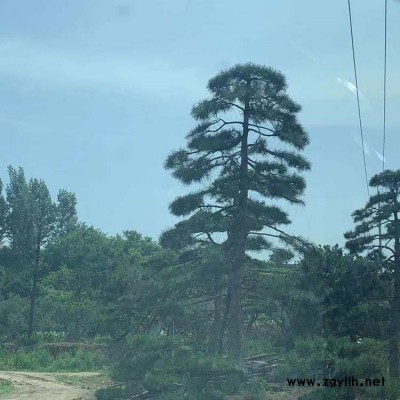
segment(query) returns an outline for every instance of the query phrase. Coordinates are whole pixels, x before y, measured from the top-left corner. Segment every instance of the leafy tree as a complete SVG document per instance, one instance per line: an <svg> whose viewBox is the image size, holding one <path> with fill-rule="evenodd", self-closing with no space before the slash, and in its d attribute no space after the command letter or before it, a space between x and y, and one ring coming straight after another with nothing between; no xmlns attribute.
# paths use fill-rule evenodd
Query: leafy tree
<svg viewBox="0 0 400 400"><path fill-rule="evenodd" d="M295 280L296 284L294 289L291 293L292 297L291 308L289 315L294 333L303 337L319 335L327 337L332 336L340 337L348 336L354 340L358 337L368 337L378 339L383 339L387 330L385 320L388 313L388 275L382 272L380 263L373 260L369 260L357 255L347 254L337 245L320 247L311 252L306 253L299 265L299 270Z"/></svg>
<svg viewBox="0 0 400 400"><path fill-rule="evenodd" d="M348 239L346 246L353 252L367 252L370 257L379 255L384 259L383 264L392 277L393 283L393 293L391 301L391 310L389 340L389 358L390 376L399 378L399 355L400 313L400 224L399 217L400 205L399 201L400 187L400 171L386 170L370 178L370 187L380 188L379 192L371 197L363 208L353 212L352 216L356 226L354 230L346 233L344 238Z"/></svg>
<svg viewBox="0 0 400 400"><path fill-rule="evenodd" d="M235 66L220 73L209 81L208 86L212 98L199 102L192 110L192 115L199 123L187 136L187 148L172 152L165 164L174 176L185 184L197 183L202 187L187 195L177 198L169 207L174 215L187 218L176 224L173 230L163 234L163 242L175 242L178 247L194 245L199 242L222 242L226 261L230 267L228 283L226 310L230 317L231 352L238 357L241 352L241 339L242 319L241 304L243 271L247 250L269 250L272 246L268 238L286 239L287 235L278 227L290 223L287 213L272 202L276 200L285 200L292 204L303 204L300 198L305 188L305 182L297 172L310 169L310 163L299 153L308 143L308 137L296 117L301 107L288 97L285 76L271 68L249 64Z"/></svg>
<svg viewBox="0 0 400 400"><path fill-rule="evenodd" d="M42 317L42 323L48 321L67 333L70 338L91 337L97 334L109 335L116 339L121 339L129 333L136 333L143 330L147 333L149 322L154 314L153 310L157 305L159 289L163 283L151 268L144 268L145 259L154 257L160 249L156 243L134 231L126 231L121 235L109 236L97 229L80 223L74 230L56 238L44 251L44 263L48 273L43 282L46 287L42 302L42 316L50 314L51 318ZM164 263L167 258L164 253Z"/></svg>
<svg viewBox="0 0 400 400"><path fill-rule="evenodd" d="M44 181L35 179L31 179L29 183L29 190L31 205L32 225L34 253L32 288L30 298L29 324L28 327L28 338L32 338L34 326L34 320L35 306L39 276L40 255L42 246L46 243L51 236L55 226L56 216L56 210L55 205L52 201L47 187Z"/></svg>
<svg viewBox="0 0 400 400"><path fill-rule="evenodd" d="M5 199L3 195L3 184L0 178L0 246L2 246L4 235L6 231L6 224L7 208L7 204Z"/></svg>
<svg viewBox="0 0 400 400"><path fill-rule="evenodd" d="M30 295L30 307L28 319L28 337L32 338L34 326L34 320L39 279L40 275L41 250L56 235L70 230L76 219L76 200L74 195L65 191L60 191L57 204L53 202L46 184L43 180L31 179L27 182L24 172L21 167L17 170L10 166L8 170L9 174L9 182L6 188L6 204L0 207L3 211L5 223L4 232L10 246L14 260L13 264L17 263L25 269L28 265L32 271Z"/></svg>
<svg viewBox="0 0 400 400"><path fill-rule="evenodd" d="M60 190L57 197L57 210L56 225L55 234L60 235L64 235L72 231L77 228L78 224L78 220L77 213L76 209L77 201L75 194L64 190Z"/></svg>
<svg viewBox="0 0 400 400"><path fill-rule="evenodd" d="M34 244L33 231L33 214L28 182L26 180L24 172L21 167L17 170L10 166L8 169L9 175L9 182L6 188L6 198L8 206L8 211L6 219L6 236L9 241L11 249L16 256L26 262L26 258L30 259Z"/></svg>
<svg viewBox="0 0 400 400"><path fill-rule="evenodd" d="M95 332L103 333L102 324L104 317L104 307L99 307L102 295L110 281L111 274L115 273L117 266L121 261L113 247L113 240L101 231L80 223L75 229L55 238L47 247L43 255L44 267L48 275L43 280L45 287L41 313L54 316L51 320L59 329L65 331L71 338L90 336ZM114 297L118 295L116 291Z"/></svg>

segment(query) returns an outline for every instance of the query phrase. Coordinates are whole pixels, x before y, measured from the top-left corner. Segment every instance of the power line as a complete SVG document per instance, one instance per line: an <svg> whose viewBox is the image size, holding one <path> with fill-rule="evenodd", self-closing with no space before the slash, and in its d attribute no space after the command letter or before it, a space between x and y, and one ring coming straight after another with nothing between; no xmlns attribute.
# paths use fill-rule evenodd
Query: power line
<svg viewBox="0 0 400 400"><path fill-rule="evenodd" d="M386 134L386 87L387 65L387 0L385 0L385 5L384 28L384 77L383 100L383 148L382 153L383 157L382 164L382 169L384 172L385 168L385 156Z"/></svg>
<svg viewBox="0 0 400 400"><path fill-rule="evenodd" d="M366 162L363 132L362 123L360 106L359 91L358 81L357 74L356 61L354 45L354 41L353 28L352 20L351 7L350 0L348 0L348 8L350 28L352 48L353 62L355 80L357 100L359 124L361 140L363 156L363 160L365 177L368 197L370 197L368 177Z"/></svg>
<svg viewBox="0 0 400 400"><path fill-rule="evenodd" d="M385 155L386 133L386 93L387 59L387 0L385 0L384 19L384 71L383 94L383 130L382 165L382 173L385 169ZM382 230L381 223L379 223L379 244L381 247L381 240ZM377 187L377 194L380 195L379 187ZM380 203L378 203L378 209L380 213Z"/></svg>

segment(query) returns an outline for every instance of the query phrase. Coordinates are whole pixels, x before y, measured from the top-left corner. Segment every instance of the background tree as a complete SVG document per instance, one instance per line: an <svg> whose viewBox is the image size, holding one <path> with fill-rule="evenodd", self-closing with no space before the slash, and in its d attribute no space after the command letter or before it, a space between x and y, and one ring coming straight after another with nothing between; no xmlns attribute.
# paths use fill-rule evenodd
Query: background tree
<svg viewBox="0 0 400 400"><path fill-rule="evenodd" d="M97 335L109 335L114 339L123 339L127 334L136 333L142 330L147 331L149 310L155 308L157 297L157 287L161 286L157 276L153 276L151 269L143 267L147 257L153 257L160 249L156 243L134 231L125 231L122 235L110 236L99 230L80 223L74 230L57 238L47 246L43 255L43 260L47 273L43 281L44 293L42 297L41 322L46 327L56 324L57 328L65 332L71 338L76 339L84 337L89 338Z"/></svg>
<svg viewBox="0 0 400 400"><path fill-rule="evenodd" d="M56 221L55 234L58 235L64 235L72 231L77 228L78 224L78 218L76 208L77 204L77 200L75 194L64 190L60 190L57 197Z"/></svg>
<svg viewBox="0 0 400 400"><path fill-rule="evenodd" d="M172 171L174 176L185 184L198 183L201 188L185 196L179 197L170 205L171 212L175 215L187 218L176 225L174 230L166 235L182 244L193 245L196 240L218 242L217 233L224 233L224 239L219 238L219 243L223 242L225 258L230 268L228 281L226 309L230 322L231 350L236 357L241 354L241 332L242 328L241 289L246 250L268 250L273 246L267 238L286 239L286 235L278 226L290 224L287 213L274 204L274 200L285 200L293 204L302 204L300 198L305 188L305 181L295 172L310 169L310 164L299 153L308 143L308 137L295 116L302 108L288 97L285 76L271 68L249 64L235 66L220 73L209 81L208 88L212 96L193 107L192 116L200 122L187 136L187 148L176 151L168 157L165 166Z"/></svg>
<svg viewBox="0 0 400 400"><path fill-rule="evenodd" d="M102 297L101 293L109 283L111 274L115 272L118 263L122 263L117 251L114 251L112 240L105 233L80 223L74 230L56 237L45 249L43 253L43 267L46 273L42 280L43 288L43 293L40 310L43 329L48 329L51 324L55 325L57 329L63 331L72 339L94 335L94 331L100 334L104 333L103 323L105 311L100 305Z"/></svg>
<svg viewBox="0 0 400 400"><path fill-rule="evenodd" d="M305 254L299 264L298 272L294 278L295 286L291 293L292 301L289 315L292 333L303 338L316 335L321 336L349 337L354 340L360 337L385 340L387 331L388 303L390 294L388 274L382 272L380 263L375 260L368 260L358 255L346 254L339 245L320 247Z"/></svg>
<svg viewBox="0 0 400 400"><path fill-rule="evenodd" d="M367 252L370 257L380 255L384 256L383 267L390 273L393 283L393 293L391 301L391 312L389 338L389 358L390 376L399 378L399 345L400 323L400 224L399 217L400 205L399 201L400 187L400 170L394 171L386 170L370 178L370 187L380 188L380 192L370 198L365 206L361 209L354 211L352 215L356 226L354 230L346 233L344 238L348 239L346 246L353 252Z"/></svg>
<svg viewBox="0 0 400 400"><path fill-rule="evenodd" d="M32 226L28 229L32 229L33 237L34 254L33 267L32 286L30 298L30 305L28 329L28 338L32 338L34 326L34 321L35 307L37 292L37 288L39 277L40 254L42 246L46 244L52 233L55 228L56 214L56 207L51 199L49 191L44 181L35 179L30 179L29 186L30 201L32 220L31 219Z"/></svg>
<svg viewBox="0 0 400 400"><path fill-rule="evenodd" d="M43 180L31 179L28 183L22 168L15 169L11 165L8 169L9 175L9 182L6 188L6 204L2 207L6 209L5 226L5 235L8 240L13 256L13 264L19 264L20 269L31 270L30 302L27 333L29 338L32 338L34 327L34 321L38 284L40 277L41 250L56 234L60 235L71 229L76 222L76 200L74 195L65 191L60 191L58 204L53 202L46 184Z"/></svg>
<svg viewBox="0 0 400 400"><path fill-rule="evenodd" d="M28 182L26 180L24 172L21 167L17 170L10 166L8 169L9 177L9 182L6 188L6 198L8 207L8 211L6 221L6 236L9 241L10 246L14 254L25 262L27 258L30 259L33 247L33 214Z"/></svg>
<svg viewBox="0 0 400 400"><path fill-rule="evenodd" d="M0 178L0 246L2 246L3 240L6 230L6 224L7 208L7 204L5 199L3 195L3 184Z"/></svg>

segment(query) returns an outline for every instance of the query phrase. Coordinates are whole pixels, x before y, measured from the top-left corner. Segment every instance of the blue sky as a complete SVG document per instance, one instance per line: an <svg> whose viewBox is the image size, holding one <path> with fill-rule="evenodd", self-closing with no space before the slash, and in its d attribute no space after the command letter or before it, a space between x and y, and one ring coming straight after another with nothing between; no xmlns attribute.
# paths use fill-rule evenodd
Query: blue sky
<svg viewBox="0 0 400 400"><path fill-rule="evenodd" d="M207 96L206 82L220 70L238 63L251 62L272 66L286 74L291 97L303 106L300 119L311 138L311 144L305 152L312 164L312 171L307 174L306 207L289 209L293 222L289 232L301 234L318 243L343 244L343 232L352 227L351 212L365 203L366 191L359 134L353 74L347 10L347 1L250 0L246 2L234 0L73 0L66 2L42 0L0 0L0 177L7 183L7 165L23 166L27 175L44 179L54 196L61 187L77 193L79 218L111 234L131 228L155 238L177 220L168 213L168 203L186 190L163 169L163 161L172 150L184 145L184 135L195 125L189 114L192 105ZM353 18L368 172L370 176L381 169L382 136L383 0L352 0ZM399 169L396 151L400 144L400 51L400 3L389 0L388 33L387 168Z"/></svg>

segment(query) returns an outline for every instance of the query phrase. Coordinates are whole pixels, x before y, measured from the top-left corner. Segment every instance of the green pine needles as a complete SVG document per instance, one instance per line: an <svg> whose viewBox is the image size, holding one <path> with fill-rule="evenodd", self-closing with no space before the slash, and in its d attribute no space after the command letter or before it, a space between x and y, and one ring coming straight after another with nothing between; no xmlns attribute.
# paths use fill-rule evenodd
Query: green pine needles
<svg viewBox="0 0 400 400"><path fill-rule="evenodd" d="M382 261L382 270L388 271L393 284L393 294L391 300L391 308L389 342L389 367L391 377L399 378L400 374L399 364L400 358L400 246L400 220L399 216L400 208L400 171L386 170L370 178L370 186L379 189L377 194L371 197L363 208L353 212L352 216L356 225L353 231L348 232L344 235L347 240L346 247L354 253L366 252Z"/></svg>
<svg viewBox="0 0 400 400"><path fill-rule="evenodd" d="M192 115L198 122L197 126L187 134L187 146L174 152L166 160L165 166L179 180L186 185L196 184L198 189L176 199L170 206L170 211L175 215L184 218L161 236L161 244L175 248L189 247L207 243L221 244L230 268L228 283L227 309L230 315L230 334L234 356L241 353L241 318L240 303L242 274L247 250L270 250L274 247L271 239L291 239L279 227L290 224L288 214L273 203L277 200L283 200L293 204L303 204L301 197L305 188L305 181L299 173L310 169L310 163L300 154L309 142L308 136L296 117L301 107L288 96L286 80L283 74L271 68L252 64L237 65L221 72L209 81L208 86L211 97L198 103L192 110Z"/></svg>

